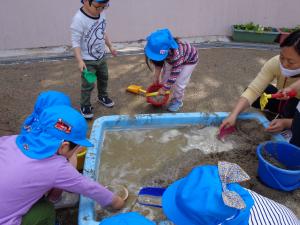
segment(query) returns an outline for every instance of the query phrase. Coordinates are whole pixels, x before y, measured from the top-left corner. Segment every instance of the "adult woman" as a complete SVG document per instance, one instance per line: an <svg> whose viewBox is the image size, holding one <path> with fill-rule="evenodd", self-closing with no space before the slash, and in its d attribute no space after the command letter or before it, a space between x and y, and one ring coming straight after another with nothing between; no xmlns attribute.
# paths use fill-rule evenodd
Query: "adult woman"
<svg viewBox="0 0 300 225"><path fill-rule="evenodd" d="M263 92L270 93L274 93L289 86L300 79L300 30L297 30L289 35L280 45L280 54L267 61L255 79L250 84L241 96L236 105L228 117L224 119L219 129L234 125L239 114L251 106L259 108L259 97ZM275 114L279 114L279 118L272 121L266 130L270 132L278 132L291 127L292 119L295 113L298 102L300 98L300 93L295 98L291 98L287 100L282 100L270 99L266 107L267 110ZM278 81L276 87L270 84L274 80Z"/></svg>

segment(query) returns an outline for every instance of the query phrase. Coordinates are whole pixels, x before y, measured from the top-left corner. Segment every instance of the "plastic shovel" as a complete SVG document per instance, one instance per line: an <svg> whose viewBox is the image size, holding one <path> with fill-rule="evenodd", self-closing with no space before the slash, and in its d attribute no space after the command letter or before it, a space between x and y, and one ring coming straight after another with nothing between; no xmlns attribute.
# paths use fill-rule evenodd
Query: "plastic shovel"
<svg viewBox="0 0 300 225"><path fill-rule="evenodd" d="M136 94L142 94L146 96L147 97L157 96L158 94L157 90L156 92L147 93L147 91L143 89L143 87L142 86L134 85L129 85L126 90L129 92ZM171 91L167 91L166 94L169 94L170 92Z"/></svg>
<svg viewBox="0 0 300 225"><path fill-rule="evenodd" d="M136 94L146 94L146 90L144 90L142 86L134 85L129 85L126 90L129 92Z"/></svg>
<svg viewBox="0 0 300 225"><path fill-rule="evenodd" d="M163 194L166 189L161 187L144 187L142 188L141 188L138 194L137 202L142 205L147 206L153 207L160 208L162 207L161 198Z"/></svg>
<svg viewBox="0 0 300 225"><path fill-rule="evenodd" d="M282 92L278 92L274 94L269 94L263 93L260 98L260 106L261 110L265 110L264 109L266 106L268 102L268 99L274 98L277 99L285 97L285 96ZM298 93L294 90L293 90L287 93L288 98L289 97L295 97L297 94Z"/></svg>
<svg viewBox="0 0 300 225"><path fill-rule="evenodd" d="M97 77L95 73L87 70L88 69L84 69L83 71L83 75L84 77L88 82L89 83L94 83L96 81Z"/></svg>
<svg viewBox="0 0 300 225"><path fill-rule="evenodd" d="M236 131L236 130L235 126L230 126L228 127L223 127L219 132L217 135L217 139L221 140L223 142L225 141L225 137L226 137Z"/></svg>

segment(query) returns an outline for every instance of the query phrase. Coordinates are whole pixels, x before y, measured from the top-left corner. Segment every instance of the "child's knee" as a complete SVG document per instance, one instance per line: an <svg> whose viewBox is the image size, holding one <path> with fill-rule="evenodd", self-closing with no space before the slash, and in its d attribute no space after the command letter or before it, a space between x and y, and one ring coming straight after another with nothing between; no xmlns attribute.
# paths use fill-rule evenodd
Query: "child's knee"
<svg viewBox="0 0 300 225"><path fill-rule="evenodd" d="M42 199L32 206L32 207L28 212L28 213L23 216L22 221L22 225L51 225L55 224L55 209L53 203L52 203L45 199Z"/></svg>

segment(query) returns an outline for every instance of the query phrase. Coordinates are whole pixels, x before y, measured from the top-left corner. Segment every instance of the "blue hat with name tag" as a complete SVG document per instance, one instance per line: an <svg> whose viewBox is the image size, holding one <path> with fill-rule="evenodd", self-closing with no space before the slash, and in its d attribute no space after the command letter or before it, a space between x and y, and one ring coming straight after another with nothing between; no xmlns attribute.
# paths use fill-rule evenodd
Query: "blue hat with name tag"
<svg viewBox="0 0 300 225"><path fill-rule="evenodd" d="M69 106L64 105L60 105L47 108L43 110L38 120L35 125L30 131L22 133L18 136L16 142L20 150L27 156L34 159L42 159L50 157L54 155L58 150L61 145L63 141L68 141L72 142L81 146L89 147L93 146L89 140L87 140L86 135L88 129L87 122L79 112Z"/></svg>
<svg viewBox="0 0 300 225"><path fill-rule="evenodd" d="M169 50L172 49L177 49L178 45L171 33L168 29L162 29L154 32L150 34L151 35L147 37L147 43L144 50L146 55L149 59L157 61L161 61L165 59L168 55Z"/></svg>
<svg viewBox="0 0 300 225"><path fill-rule="evenodd" d="M49 107L59 105L64 105L71 106L71 101L69 97L70 96L68 96L62 92L51 90L40 93L35 103L33 112L26 118L21 128L21 133L30 131L35 124L38 120L40 115L43 110Z"/></svg>

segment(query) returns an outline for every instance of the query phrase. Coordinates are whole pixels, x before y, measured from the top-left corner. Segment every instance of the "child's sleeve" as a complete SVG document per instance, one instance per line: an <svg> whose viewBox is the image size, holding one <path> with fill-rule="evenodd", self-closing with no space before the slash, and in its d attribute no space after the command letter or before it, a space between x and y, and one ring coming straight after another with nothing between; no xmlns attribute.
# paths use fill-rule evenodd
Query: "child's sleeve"
<svg viewBox="0 0 300 225"><path fill-rule="evenodd" d="M72 23L70 27L71 31L71 40L72 46L73 48L80 47L81 39L83 35L83 26L79 19L78 20L76 16L73 19Z"/></svg>
<svg viewBox="0 0 300 225"><path fill-rule="evenodd" d="M174 55L170 61L168 62L172 67L171 66L170 76L166 83L165 83L163 88L166 90L170 90L173 84L175 83L178 76L181 72L183 69L184 57L181 57L178 51L175 51Z"/></svg>
<svg viewBox="0 0 300 225"><path fill-rule="evenodd" d="M60 167L54 183L54 187L57 188L76 193L81 194L97 201L100 205L104 207L111 204L114 196L114 194L110 191L98 183L86 177L81 174L69 163L65 161Z"/></svg>

